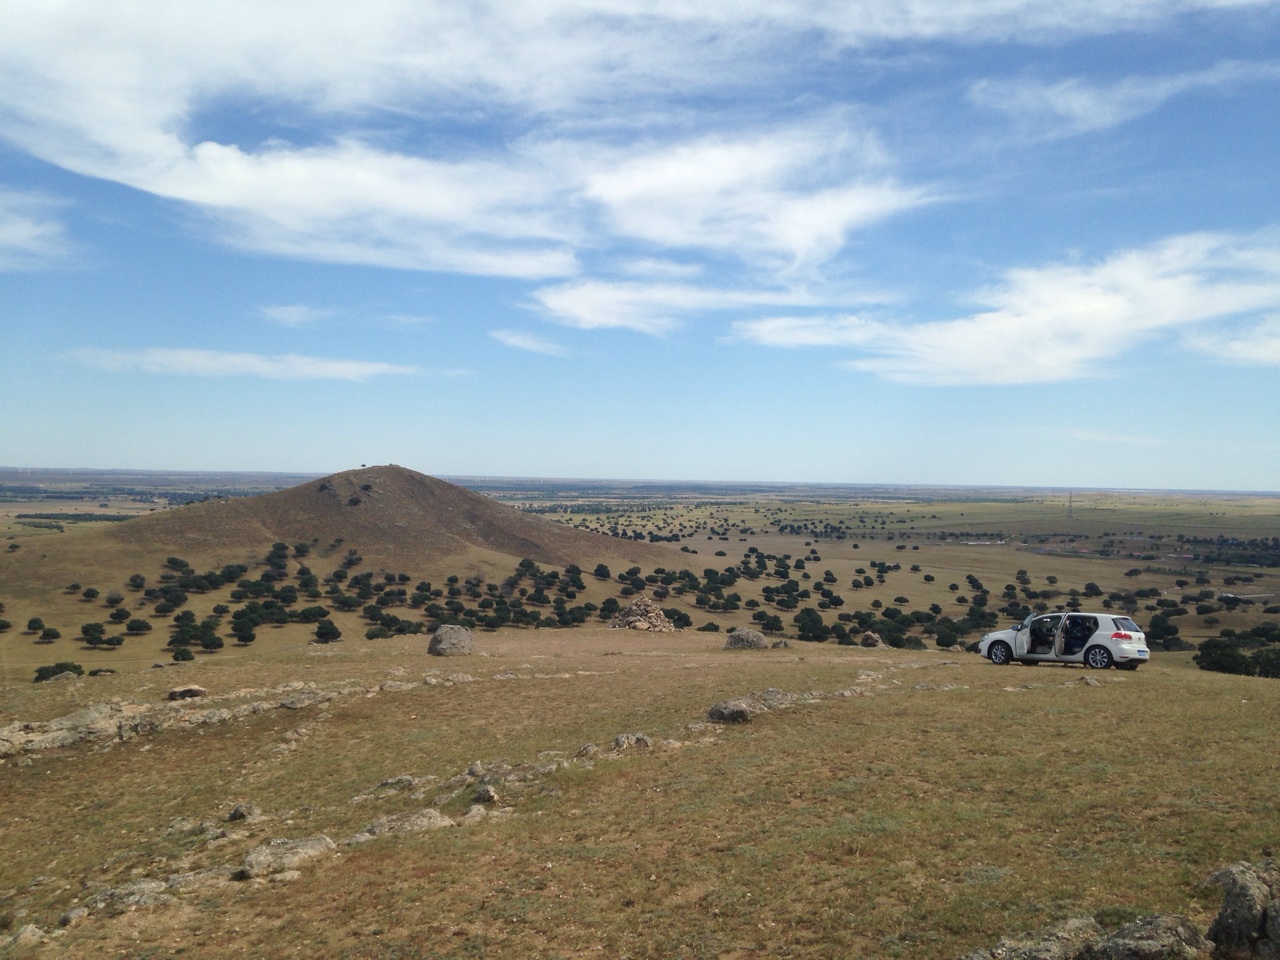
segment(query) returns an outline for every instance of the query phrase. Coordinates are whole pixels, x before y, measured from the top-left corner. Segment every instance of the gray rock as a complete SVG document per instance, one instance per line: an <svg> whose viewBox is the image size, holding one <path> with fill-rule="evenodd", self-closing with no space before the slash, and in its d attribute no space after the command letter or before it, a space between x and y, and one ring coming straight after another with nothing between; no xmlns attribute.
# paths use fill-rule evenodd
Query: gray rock
<svg viewBox="0 0 1280 960"><path fill-rule="evenodd" d="M204 697L207 695L207 690L201 686L191 684L171 689L167 695L169 700L173 701Z"/></svg>
<svg viewBox="0 0 1280 960"><path fill-rule="evenodd" d="M444 624L439 627L432 636L428 649L429 654L440 656L459 656L470 655L473 651L473 637L471 631L465 627L454 624Z"/></svg>
<svg viewBox="0 0 1280 960"><path fill-rule="evenodd" d="M257 804L251 803L238 803L230 812L226 819L231 822L256 820L262 816L261 811Z"/></svg>
<svg viewBox="0 0 1280 960"><path fill-rule="evenodd" d="M746 723L759 713L765 712L767 708L759 701L744 697L717 702L708 710L708 720L719 723Z"/></svg>
<svg viewBox="0 0 1280 960"><path fill-rule="evenodd" d="M474 797L475 804L495 803L499 801L499 796L495 788L491 785L485 784L479 788Z"/></svg>
<svg viewBox="0 0 1280 960"><path fill-rule="evenodd" d="M76 906L65 912L60 919L58 924L62 927L71 927L77 925L90 917L90 911L85 906Z"/></svg>
<svg viewBox="0 0 1280 960"><path fill-rule="evenodd" d="M769 643L761 632L748 629L736 629L728 635L725 645L725 649L769 649Z"/></svg>
<svg viewBox="0 0 1280 960"><path fill-rule="evenodd" d="M294 869L303 863L333 853L336 849L336 844L326 836L320 835L315 837L292 840L278 838L270 840L249 851L238 875L238 879L252 879Z"/></svg>
<svg viewBox="0 0 1280 960"><path fill-rule="evenodd" d="M870 631L866 631L860 637L858 642L860 646L867 648L875 648L883 645L883 640L877 633Z"/></svg>
<svg viewBox="0 0 1280 960"><path fill-rule="evenodd" d="M29 946L41 943L46 935L41 929L32 924L25 924L13 935L0 942L0 946L11 947L20 947Z"/></svg>
<svg viewBox="0 0 1280 960"><path fill-rule="evenodd" d="M628 733L618 735L615 739L613 746L616 751L622 751L633 748L648 749L652 748L652 739L648 736L642 733Z"/></svg>
<svg viewBox="0 0 1280 960"><path fill-rule="evenodd" d="M403 835L452 827L457 825L454 821L433 808L425 808L421 810L383 817L366 827L363 831L348 839L347 844L362 843L380 836L393 835Z"/></svg>
<svg viewBox="0 0 1280 960"><path fill-rule="evenodd" d="M1255 957L1259 943L1268 937L1269 904L1275 899L1273 889L1278 878L1272 869L1239 862L1212 875L1208 881L1219 886L1223 892L1223 906L1208 931L1208 937L1216 944L1215 957L1221 960L1244 960ZM1271 943L1272 948L1280 948L1280 943ZM1276 925L1273 919L1270 926Z"/></svg>
<svg viewBox="0 0 1280 960"><path fill-rule="evenodd" d="M1123 926L1100 941L1085 945L1080 955L1080 960L1208 960L1213 946L1187 917L1163 915L1147 917Z"/></svg>
<svg viewBox="0 0 1280 960"><path fill-rule="evenodd" d="M117 916L140 909L173 904L177 899L167 892L167 882L153 879L141 879L121 887L109 889L90 898L85 905L91 914L104 914L111 917Z"/></svg>

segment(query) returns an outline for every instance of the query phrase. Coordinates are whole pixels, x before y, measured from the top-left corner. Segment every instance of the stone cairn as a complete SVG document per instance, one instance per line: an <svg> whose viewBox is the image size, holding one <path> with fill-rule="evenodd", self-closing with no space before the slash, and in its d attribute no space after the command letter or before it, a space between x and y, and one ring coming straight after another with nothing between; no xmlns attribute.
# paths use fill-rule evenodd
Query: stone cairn
<svg viewBox="0 0 1280 960"><path fill-rule="evenodd" d="M657 605L645 595L639 595L627 608L621 611L612 618L608 626L612 629L623 629L642 630L654 632L674 632L676 629Z"/></svg>

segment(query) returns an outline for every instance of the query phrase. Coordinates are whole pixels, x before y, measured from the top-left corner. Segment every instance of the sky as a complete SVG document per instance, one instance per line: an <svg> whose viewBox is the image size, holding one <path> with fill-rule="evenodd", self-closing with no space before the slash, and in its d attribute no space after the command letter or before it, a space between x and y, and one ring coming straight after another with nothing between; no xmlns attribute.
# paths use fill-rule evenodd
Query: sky
<svg viewBox="0 0 1280 960"><path fill-rule="evenodd" d="M191 2L8 0L0 7L0 458L2 466L326 472L388 462L438 475L1280 491L1280 2L1276 0L643 0Z"/></svg>

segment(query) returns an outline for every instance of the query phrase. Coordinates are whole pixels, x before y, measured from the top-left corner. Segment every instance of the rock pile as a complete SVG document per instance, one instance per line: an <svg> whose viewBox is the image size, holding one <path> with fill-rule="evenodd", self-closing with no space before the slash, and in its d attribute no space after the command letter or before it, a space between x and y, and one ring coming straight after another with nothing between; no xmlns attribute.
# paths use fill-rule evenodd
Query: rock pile
<svg viewBox="0 0 1280 960"><path fill-rule="evenodd" d="M658 606L646 596L640 594L631 605L614 616L608 626L612 629L629 629L656 632L672 632L676 629Z"/></svg>

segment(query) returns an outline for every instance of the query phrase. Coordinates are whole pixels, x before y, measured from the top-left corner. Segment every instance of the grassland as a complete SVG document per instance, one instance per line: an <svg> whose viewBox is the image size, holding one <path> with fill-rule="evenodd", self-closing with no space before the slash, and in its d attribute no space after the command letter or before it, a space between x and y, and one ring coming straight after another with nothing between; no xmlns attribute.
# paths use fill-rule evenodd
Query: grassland
<svg viewBox="0 0 1280 960"><path fill-rule="evenodd" d="M479 631L476 657L447 661L425 656L425 636L364 641L360 614L335 615L347 640L317 647L302 624L263 629L251 648L235 646L162 671L163 635L132 639L116 652L86 651L69 639L39 646L20 626L37 613L69 633L103 608L65 590L63 580L120 589L133 571L96 552L71 550L50 590L0 588L15 628L1 637L0 723L53 719L95 702L159 703L171 685L194 681L210 693L191 709L279 699L280 686L300 681L338 694L328 705L268 710L242 720L9 758L0 764L0 926L55 929L60 914L111 886L240 862L249 848L271 837L350 836L379 817L432 804L460 819L473 799L381 784L399 775L442 784L469 769L562 761L557 769L499 789L511 816L409 838L380 838L309 866L291 883L236 882L178 894L178 903L77 924L40 951L70 957L653 957L951 957L1070 915L1181 912L1205 922L1219 901L1201 881L1220 864L1267 855L1280 842L1280 759L1272 742L1280 723L1280 682L1199 672L1186 653L1162 653L1134 675L1056 667L995 667L963 651L870 649L807 643L765 652L723 651L723 635L691 631L659 635L588 628ZM570 525L684 537L664 545L672 569L735 564L749 546L773 555L821 556L802 572L836 574L847 610L908 595L911 608L959 608L950 585L976 575L996 594L1023 569L1037 589L1055 578L1062 593L1094 581L1107 591L1149 587L1177 596L1176 580L1205 575L1215 589L1260 595L1211 626L1194 613L1177 619L1189 638L1260 621L1276 584L1265 569L1188 561L1186 541L1276 536L1280 505L1271 499L1048 494L1037 497L923 501L711 498L612 500L605 511L546 514ZM790 692L855 690L724 728L705 722L713 702L770 686ZM32 685L32 665L67 658L118 669L117 674ZM669 598L700 622L751 623L749 610L707 613L688 595ZM13 563L47 537L91 543L89 523L60 534L20 532ZM852 591L846 584L873 560L900 564L882 583ZM609 755L615 735L646 733L655 747ZM236 802L256 802L266 816L238 825L225 819ZM586 577L585 598L616 597L619 583ZM201 616L228 597L218 590L189 601ZM744 598L757 597L766 580L737 584ZM597 743L603 755L579 760L582 744ZM844 540L813 532L844 523Z"/></svg>

